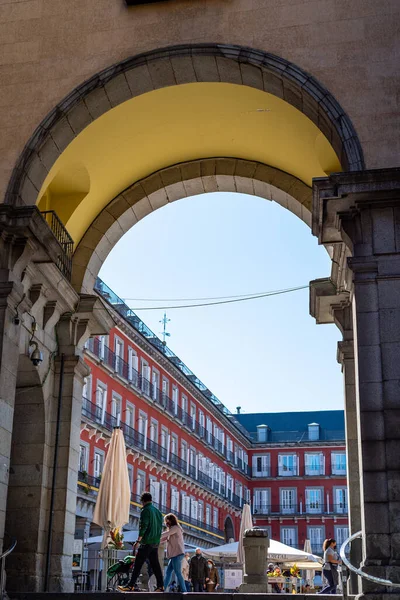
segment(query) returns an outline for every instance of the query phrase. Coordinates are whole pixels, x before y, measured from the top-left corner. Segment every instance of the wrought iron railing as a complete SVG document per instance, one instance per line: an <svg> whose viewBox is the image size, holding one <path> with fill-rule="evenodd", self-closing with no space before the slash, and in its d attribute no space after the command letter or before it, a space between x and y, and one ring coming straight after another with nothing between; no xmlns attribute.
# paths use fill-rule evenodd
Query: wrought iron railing
<svg viewBox="0 0 400 600"><path fill-rule="evenodd" d="M331 504L333 505L311 503L309 504L297 503L289 506L259 503L255 503L253 510L254 514L263 515L283 514L292 515L330 515L334 516L339 515L348 515L348 506L344 504Z"/></svg>
<svg viewBox="0 0 400 600"><path fill-rule="evenodd" d="M233 452L228 452L226 446L207 430L167 394L136 370L107 346L101 343L97 337L88 339L87 345L87 349L99 358L108 366L133 385L138 390L148 398L157 404L178 420L190 430L194 432L210 446L213 450L218 452L241 471L244 475L251 476L251 469L247 464L235 457Z"/></svg>
<svg viewBox="0 0 400 600"><path fill-rule="evenodd" d="M172 452L168 453L167 449L151 439L146 439L144 435L120 420L120 418L109 413L83 396L82 407L82 415L91 421L96 423L111 432L118 425L123 431L126 444L133 449L139 449L146 453L163 464L165 464L182 474L190 477L218 495L229 500L232 504L238 508L242 508L244 501L234 494L227 498L224 486L218 484L218 489L216 489L215 480L198 468L192 465Z"/></svg>
<svg viewBox="0 0 400 600"><path fill-rule="evenodd" d="M41 213L44 219L49 226L58 242L61 246L63 251L60 254L57 259L57 266L64 276L71 281L73 248L74 244L73 240L66 229L64 225L57 215L55 211L50 210L48 211L42 211Z"/></svg>
<svg viewBox="0 0 400 600"><path fill-rule="evenodd" d="M225 532L209 524L205 524L204 521L187 514L174 509L173 511L177 518L187 526L194 528L199 529L204 533L204 529L205 529L213 534L223 537ZM83 471L78 471L78 480L90 492L94 492L96 495L99 488L101 479L89 475ZM164 515L172 511L172 507L153 501L153 503ZM131 502L135 505L141 505L140 495L132 492L131 495Z"/></svg>

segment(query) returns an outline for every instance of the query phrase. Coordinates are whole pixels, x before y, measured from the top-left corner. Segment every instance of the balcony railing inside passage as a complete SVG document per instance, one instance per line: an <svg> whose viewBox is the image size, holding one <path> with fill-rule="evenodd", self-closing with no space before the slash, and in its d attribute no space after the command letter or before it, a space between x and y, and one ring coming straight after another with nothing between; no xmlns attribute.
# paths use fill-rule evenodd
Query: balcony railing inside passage
<svg viewBox="0 0 400 600"><path fill-rule="evenodd" d="M280 515L278 516L287 515L309 515L313 514L318 515L348 515L348 506L342 503L329 505L327 504L304 504L300 503L298 504L289 506L264 504L255 504L253 510L254 514L261 515Z"/></svg>
<svg viewBox="0 0 400 600"><path fill-rule="evenodd" d="M83 416L110 431L118 425L122 428L127 445L133 449L138 449L146 453L163 464L166 464L183 475L188 476L238 508L242 508L244 503L244 499L228 490L221 484L202 471L199 467L189 464L183 459L168 450L156 442L150 439L146 439L144 435L121 421L118 417L112 415L87 399L83 397L82 410Z"/></svg>
<svg viewBox="0 0 400 600"><path fill-rule="evenodd" d="M101 344L98 338L90 338L87 343L87 349L99 358L108 366L118 373L121 377L125 379L144 395L157 404L164 410L177 419L191 431L195 433L202 439L212 448L218 452L234 466L247 476L251 476L251 468L239 458L235 457L234 453L227 450L226 446L207 430L193 417L174 401L165 393L113 352L109 347Z"/></svg>
<svg viewBox="0 0 400 600"><path fill-rule="evenodd" d="M69 280L71 280L73 247L74 243L72 238L55 212L50 210L51 211L42 211L41 213L44 219L49 226L57 240L60 244L63 250L61 254L58 257L57 262L57 266L64 276Z"/></svg>
<svg viewBox="0 0 400 600"><path fill-rule="evenodd" d="M164 515L172 511L182 523L194 529L199 530L203 533L207 531L216 536L223 537L225 532L209 524L205 524L204 521L197 519L190 515L183 513L154 501L153 503ZM89 495L96 495L100 486L100 477L89 476L86 472L79 471L78 476L78 481L83 484ZM140 499L140 495L131 493L131 501L138 509L141 505Z"/></svg>
<svg viewBox="0 0 400 600"><path fill-rule="evenodd" d="M124 318L152 344L170 360L189 380L193 384L203 393L205 397L215 405L219 411L226 415L234 426L247 438L249 438L249 433L234 416L223 404L187 366L164 344L126 304L123 300L116 295L100 278L97 278L94 289Z"/></svg>

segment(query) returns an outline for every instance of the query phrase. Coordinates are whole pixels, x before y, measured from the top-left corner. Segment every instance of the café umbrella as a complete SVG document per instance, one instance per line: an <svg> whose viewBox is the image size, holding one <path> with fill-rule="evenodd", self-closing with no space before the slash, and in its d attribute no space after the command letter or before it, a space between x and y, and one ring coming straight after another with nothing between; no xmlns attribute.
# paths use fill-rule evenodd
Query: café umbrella
<svg viewBox="0 0 400 600"><path fill-rule="evenodd" d="M242 513L240 529L239 539L237 553L237 557L238 563L244 564L244 548L243 543L245 531L253 527L251 512L249 503L243 505Z"/></svg>
<svg viewBox="0 0 400 600"><path fill-rule="evenodd" d="M126 451L124 438L122 430L117 426L113 431L101 478L100 486L93 517L93 522L102 527L104 531L102 547L106 548L110 541L110 532L118 528L129 522L130 498L130 487L126 456Z"/></svg>

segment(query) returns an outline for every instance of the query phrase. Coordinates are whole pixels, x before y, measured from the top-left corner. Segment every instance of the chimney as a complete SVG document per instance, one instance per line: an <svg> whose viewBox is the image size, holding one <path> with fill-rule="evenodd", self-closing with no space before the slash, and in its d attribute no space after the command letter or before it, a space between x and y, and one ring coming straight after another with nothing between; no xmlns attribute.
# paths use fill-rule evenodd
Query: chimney
<svg viewBox="0 0 400 600"><path fill-rule="evenodd" d="M237 413L238 414L242 413L241 412L241 406L237 406L239 407L236 407Z"/></svg>

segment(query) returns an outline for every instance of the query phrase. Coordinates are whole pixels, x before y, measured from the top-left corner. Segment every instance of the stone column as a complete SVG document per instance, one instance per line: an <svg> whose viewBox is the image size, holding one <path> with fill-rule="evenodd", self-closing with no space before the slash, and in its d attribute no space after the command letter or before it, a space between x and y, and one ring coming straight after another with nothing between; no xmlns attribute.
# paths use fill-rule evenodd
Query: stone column
<svg viewBox="0 0 400 600"><path fill-rule="evenodd" d="M15 392L19 349L19 328L12 322L16 314L15 308L22 298L22 286L3 280L0 284L0 553L2 553L4 533L7 533L7 543L15 534L10 528L5 528L7 495L9 476L11 448L12 428L13 424Z"/></svg>
<svg viewBox="0 0 400 600"><path fill-rule="evenodd" d="M342 367L342 372L344 376L346 445L348 494L349 518L349 529L352 534L362 529L361 512L359 446L357 416L355 372L354 347L351 305L333 310L334 317L343 334L343 341L339 342L337 358ZM357 539L351 544L350 555L350 562L358 568L362 561L362 555L361 540ZM355 594L359 592L361 582L356 574L350 572L350 593Z"/></svg>
<svg viewBox="0 0 400 600"><path fill-rule="evenodd" d="M366 573L400 584L400 325L400 168L352 173L336 174L327 178L314 180L313 231L324 244L345 244L352 254L348 264L352 277L351 288L354 328L355 383L359 447L361 518L363 534L362 552L363 556L362 567ZM385 592L393 592L393 588L381 586L362 579L362 594L384 597Z"/></svg>
<svg viewBox="0 0 400 600"><path fill-rule="evenodd" d="M310 285L310 312L319 324L335 323L341 332L343 340L338 343L338 351L337 358L342 367L344 378L345 419L346 439L348 499L349 511L349 524L350 532L354 533L361 530L360 483L359 450L356 398L354 352L353 322L349 291L343 291L343 281L347 281L344 272L342 278L338 277L337 264L334 263L332 271L332 279L323 279L312 281ZM361 541L357 540L351 545L350 560L358 568L362 562ZM351 594L357 593L359 588L358 577L353 573L350 578ZM342 290L338 293L338 288Z"/></svg>

